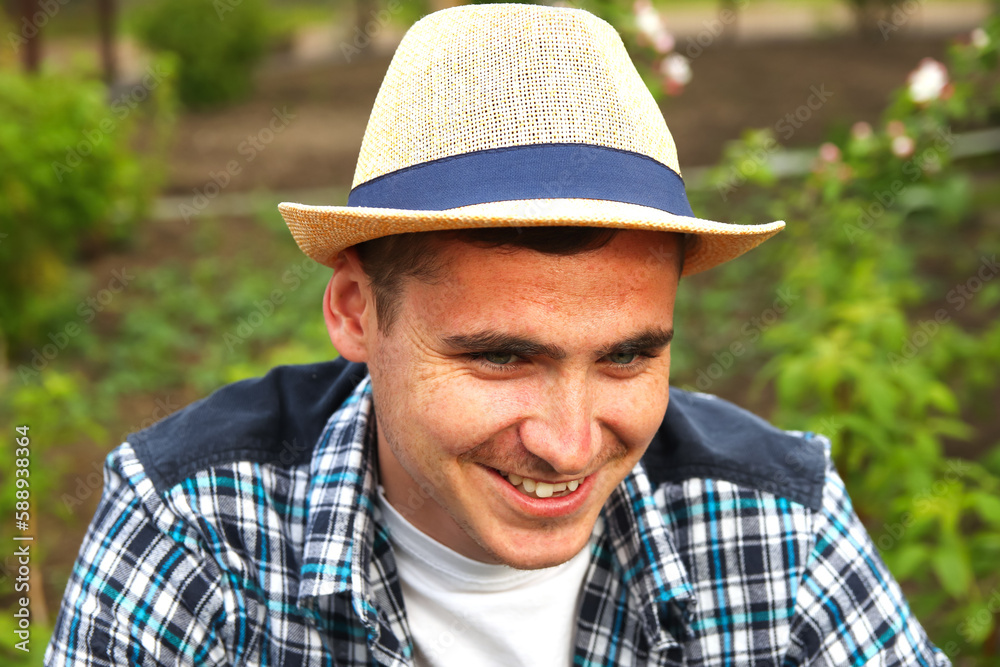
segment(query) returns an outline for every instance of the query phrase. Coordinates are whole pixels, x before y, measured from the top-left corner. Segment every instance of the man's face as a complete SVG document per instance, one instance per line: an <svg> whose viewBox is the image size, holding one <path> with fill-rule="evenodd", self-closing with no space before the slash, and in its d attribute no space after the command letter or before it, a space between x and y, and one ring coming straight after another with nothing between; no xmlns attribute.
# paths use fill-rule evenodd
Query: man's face
<svg viewBox="0 0 1000 667"><path fill-rule="evenodd" d="M643 454L663 418L668 402L669 342L678 276L676 262L663 256L677 251L677 236L661 232L623 231L602 249L573 256L551 256L528 250L485 249L455 241L442 246L442 278L433 282L405 281L398 318L387 336L373 331L367 344L377 422L380 479L390 503L422 531L469 558L527 569L552 566L568 560L584 546L605 501ZM514 487L509 473L529 479ZM531 480L554 486L538 486L530 493Z"/></svg>

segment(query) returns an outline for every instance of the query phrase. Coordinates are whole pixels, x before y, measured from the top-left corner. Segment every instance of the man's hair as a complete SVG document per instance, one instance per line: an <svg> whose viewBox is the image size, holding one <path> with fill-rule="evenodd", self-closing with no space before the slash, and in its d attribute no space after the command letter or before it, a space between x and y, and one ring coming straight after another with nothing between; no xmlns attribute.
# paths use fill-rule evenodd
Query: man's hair
<svg viewBox="0 0 1000 667"><path fill-rule="evenodd" d="M389 332L399 313L401 294L404 280L414 278L431 284L438 279L444 267L438 249L447 241L458 241L484 248L496 248L512 252L522 249L553 255L569 256L599 249L606 246L622 229L573 226L547 226L543 227L507 227L449 230L395 234L367 241L354 246L358 254L362 268L367 276L374 296L378 329L385 335ZM678 276L683 269L684 242L679 243Z"/></svg>

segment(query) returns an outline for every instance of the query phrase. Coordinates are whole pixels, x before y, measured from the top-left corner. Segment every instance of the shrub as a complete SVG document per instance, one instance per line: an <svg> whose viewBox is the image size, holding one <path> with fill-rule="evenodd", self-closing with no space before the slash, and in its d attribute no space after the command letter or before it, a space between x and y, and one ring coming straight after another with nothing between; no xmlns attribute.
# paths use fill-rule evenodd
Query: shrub
<svg viewBox="0 0 1000 667"><path fill-rule="evenodd" d="M178 94L182 103L189 108L205 108L239 100L251 91L253 70L264 54L269 41L267 4L263 0L156 0L137 19L136 27L139 38L153 50L174 52L179 58Z"/></svg>
<svg viewBox="0 0 1000 667"><path fill-rule="evenodd" d="M52 630L53 615L45 613L44 592L48 584L55 588L62 585L52 578L45 561L54 553L48 547L57 530L73 529L66 503L73 493L73 481L62 486L70 492L59 494L63 474L69 472L70 460L65 451L85 437L98 441L106 438L106 431L98 422L99 416L108 414L111 406L94 392L86 379L80 375L49 370L36 383L1 385L3 399L0 403L0 427L10 443L9 455L0 459L0 513L12 519L0 526L0 540L7 544L25 544L13 541L15 537L34 536L31 546L31 581L29 589L15 588L20 566L12 548L0 556L0 599L9 601L27 596L31 617L29 652L16 648L23 638L13 632L21 628L13 617L14 603L3 614L8 620L0 624L0 663L14 667L33 667L41 665L45 646ZM100 475L98 481L87 489L91 492L100 494ZM91 469L75 478L78 485L81 478L95 471ZM14 522L15 515L19 520L26 520L27 526Z"/></svg>
<svg viewBox="0 0 1000 667"><path fill-rule="evenodd" d="M0 351L6 342L11 359L23 344L38 337L49 320L66 306L60 300L67 277L67 262L87 252L128 237L134 224L142 217L157 187L160 161L154 153L143 159L132 148L139 109L150 94L158 101L157 111L163 111L170 96L171 62L159 60L151 67L146 81L109 104L104 84L75 75L42 74L34 76L0 70ZM162 140L164 133L153 131L152 136ZM156 114L161 120L170 114Z"/></svg>
<svg viewBox="0 0 1000 667"><path fill-rule="evenodd" d="M708 278L738 287L762 276L796 299L781 315L751 332L769 358L748 393L765 394L774 402L773 420L784 427L823 432L832 438L834 456L857 509L887 565L907 590L911 606L942 650L966 664L996 664L989 639L997 636L997 617L987 610L1000 582L996 567L1000 552L1000 446L984 442L979 461L948 457L946 445L974 435L962 411L990 413L998 382L994 370L1000 361L1000 324L994 314L1000 295L991 231L983 210L975 211L968 172L956 157L951 125L975 126L987 120L1000 88L973 83L995 80L1000 19L992 19L967 44L954 47L948 66L929 59L921 63L875 128L862 122L821 147L811 174L780 181L769 171L767 156L777 144L767 133L749 133L743 143L730 148L726 162L713 172L701 211L726 220L718 205L727 198L755 220L786 219L790 224L782 236ZM731 319L756 297L736 287L707 312ZM701 307L703 294L688 295L688 305ZM703 289L713 283L692 280ZM762 312L751 304L750 316Z"/></svg>

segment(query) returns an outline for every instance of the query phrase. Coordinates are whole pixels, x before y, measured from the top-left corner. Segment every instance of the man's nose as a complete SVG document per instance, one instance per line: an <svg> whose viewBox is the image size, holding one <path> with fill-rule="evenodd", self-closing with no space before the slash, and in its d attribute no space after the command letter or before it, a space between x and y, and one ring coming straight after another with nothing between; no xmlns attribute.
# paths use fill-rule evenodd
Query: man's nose
<svg viewBox="0 0 1000 667"><path fill-rule="evenodd" d="M535 415L521 424L520 434L522 442L526 449L548 463L557 474L570 476L590 472L589 468L600 445L601 429L594 416L594 401L588 384L584 378L561 378L544 393Z"/></svg>

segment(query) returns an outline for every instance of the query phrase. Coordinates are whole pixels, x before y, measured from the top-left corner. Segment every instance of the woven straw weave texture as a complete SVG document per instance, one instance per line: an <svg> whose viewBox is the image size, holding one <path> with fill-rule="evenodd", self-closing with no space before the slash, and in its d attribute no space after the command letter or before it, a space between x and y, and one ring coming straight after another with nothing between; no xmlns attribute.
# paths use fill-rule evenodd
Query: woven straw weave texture
<svg viewBox="0 0 1000 667"><path fill-rule="evenodd" d="M619 35L610 25L585 11L522 5L463 6L426 16L412 27L399 46L377 96L364 138L352 187L399 169L449 156L502 147L552 143L583 143L643 153L680 173L675 145L658 107L631 62Z"/></svg>
<svg viewBox="0 0 1000 667"><path fill-rule="evenodd" d="M661 112L633 66L618 34L609 24L582 10L513 4L459 6L426 16L410 28L397 50L377 96L361 147L353 188L403 169L442 159L491 149L548 144L583 144L627 151L651 158L680 174L676 148ZM437 211L353 206L315 206L286 202L278 206L299 247L311 258L330 267L341 250L364 241L391 234L480 227L561 225L595 226L690 233L683 274L694 274L739 256L782 230L783 221L759 225L734 225L675 214L647 206L600 199L554 198L490 202ZM552 165L556 170L573 165Z"/></svg>

